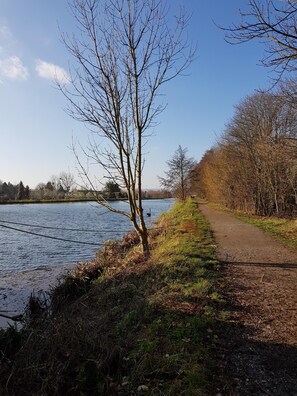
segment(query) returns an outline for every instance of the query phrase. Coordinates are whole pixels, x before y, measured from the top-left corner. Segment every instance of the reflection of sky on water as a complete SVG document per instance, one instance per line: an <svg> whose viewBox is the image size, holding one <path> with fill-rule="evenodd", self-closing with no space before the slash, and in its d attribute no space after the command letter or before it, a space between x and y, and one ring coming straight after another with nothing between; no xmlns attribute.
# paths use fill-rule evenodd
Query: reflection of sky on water
<svg viewBox="0 0 297 396"><path fill-rule="evenodd" d="M38 225L49 227L82 229L89 230L84 232L64 230L56 230L8 224L6 225L39 234L43 234L55 237L91 243L101 244L106 240L119 238L131 229L130 221L126 217L110 212L95 203L63 203L60 204L4 205L0 205L0 220ZM16 271L51 265L72 263L89 259L93 257L100 246L96 246L72 243L30 235L0 227L0 270ZM169 209L174 201L170 200L146 200L143 205L145 214L151 212L151 217L145 217L149 228L160 213ZM127 210L127 202L114 202L113 206L120 210Z"/></svg>

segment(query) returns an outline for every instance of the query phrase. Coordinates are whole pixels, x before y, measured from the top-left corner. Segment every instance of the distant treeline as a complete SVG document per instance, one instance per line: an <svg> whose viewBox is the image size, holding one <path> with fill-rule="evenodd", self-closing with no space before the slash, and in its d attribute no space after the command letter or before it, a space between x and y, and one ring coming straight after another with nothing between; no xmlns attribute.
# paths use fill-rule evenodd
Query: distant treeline
<svg viewBox="0 0 297 396"><path fill-rule="evenodd" d="M52 176L50 181L46 183L39 183L35 189L31 189L28 185L25 187L22 181L15 185L10 182L4 182L0 180L0 202L14 201L31 200L62 200L68 197L69 194L74 187L75 183L74 176L69 172L62 172L57 176Z"/></svg>
<svg viewBox="0 0 297 396"><path fill-rule="evenodd" d="M22 200L30 199L30 190L29 186L24 187L24 185L22 181L21 180L19 184L15 185L9 182L4 182L0 181L0 201L21 200Z"/></svg>
<svg viewBox="0 0 297 396"><path fill-rule="evenodd" d="M54 185L50 182L44 184L40 183L35 189L31 189L28 185L25 187L22 181L15 185L9 182L4 182L0 181L0 202L19 201L25 201L32 200L36 201L45 200L62 200L66 198L68 191L64 189L61 185L56 189Z"/></svg>
<svg viewBox="0 0 297 396"><path fill-rule="evenodd" d="M53 176L47 183L39 183L35 189L30 189L27 184L26 188L21 180L19 184L15 185L9 182L4 182L0 181L0 202L4 203L17 201L48 202L52 201L57 202L68 200L94 200L98 199L115 200L122 200L127 198L127 193L116 184L108 181L102 191L95 191L87 189L78 189L74 187L75 185L74 179L69 173L67 178L57 177ZM169 198L172 196L170 192L162 190L149 190L141 192L144 199L156 199Z"/></svg>

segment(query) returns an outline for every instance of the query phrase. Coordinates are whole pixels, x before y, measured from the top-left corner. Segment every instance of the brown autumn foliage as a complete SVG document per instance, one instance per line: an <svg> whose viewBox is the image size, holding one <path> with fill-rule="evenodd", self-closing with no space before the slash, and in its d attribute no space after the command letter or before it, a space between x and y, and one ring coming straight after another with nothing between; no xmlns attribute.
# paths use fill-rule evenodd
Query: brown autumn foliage
<svg viewBox="0 0 297 396"><path fill-rule="evenodd" d="M260 92L249 96L236 107L234 116L228 125L217 146L208 151L195 169L193 183L198 194L213 202L221 204L229 208L242 210L253 214L269 216L273 215L282 216L291 216L296 214L297 194L297 113L286 101L283 96Z"/></svg>

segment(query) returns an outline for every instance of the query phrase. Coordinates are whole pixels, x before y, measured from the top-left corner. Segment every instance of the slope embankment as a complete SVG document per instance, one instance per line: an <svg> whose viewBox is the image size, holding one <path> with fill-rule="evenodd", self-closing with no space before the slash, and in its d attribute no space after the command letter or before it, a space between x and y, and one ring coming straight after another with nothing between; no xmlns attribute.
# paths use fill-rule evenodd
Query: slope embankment
<svg viewBox="0 0 297 396"><path fill-rule="evenodd" d="M109 241L93 262L80 266L53 290L50 309L40 301L31 300L28 309L28 318L20 332L11 327L8 331L0 331L0 395L7 395L147 395L213 395L219 392L219 378L214 353L218 343L217 320L221 299L217 289L219 269L215 259L212 235L204 217L200 214L194 201L177 203L172 210L164 214L156 226L150 233L151 259L144 259L136 233L127 234L121 241Z"/></svg>

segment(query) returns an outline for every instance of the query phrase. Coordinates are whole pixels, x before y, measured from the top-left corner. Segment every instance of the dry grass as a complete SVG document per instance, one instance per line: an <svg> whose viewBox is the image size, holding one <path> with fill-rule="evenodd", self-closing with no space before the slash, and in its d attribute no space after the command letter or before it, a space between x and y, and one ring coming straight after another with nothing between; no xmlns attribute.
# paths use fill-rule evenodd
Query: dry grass
<svg viewBox="0 0 297 396"><path fill-rule="evenodd" d="M248 223L255 225L263 230L272 236L280 241L288 247L297 248L297 221L290 219L284 219L273 217L246 216L242 215L237 215L236 213L236 217Z"/></svg>
<svg viewBox="0 0 297 396"><path fill-rule="evenodd" d="M247 223L252 224L260 228L281 242L288 247L297 248L297 220L292 218L270 217L252 215L241 211L228 209L217 204L209 203L209 205L215 209L219 210L224 211Z"/></svg>

